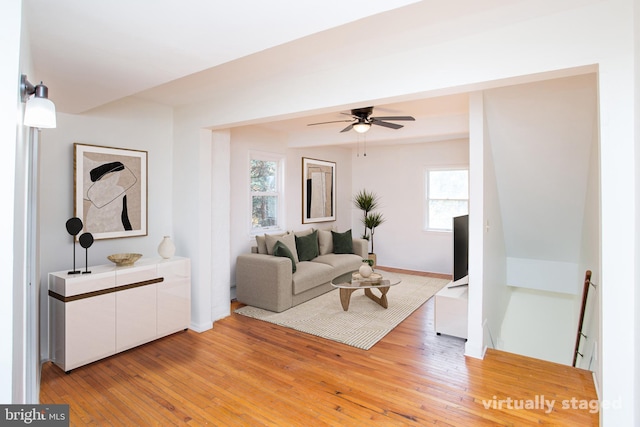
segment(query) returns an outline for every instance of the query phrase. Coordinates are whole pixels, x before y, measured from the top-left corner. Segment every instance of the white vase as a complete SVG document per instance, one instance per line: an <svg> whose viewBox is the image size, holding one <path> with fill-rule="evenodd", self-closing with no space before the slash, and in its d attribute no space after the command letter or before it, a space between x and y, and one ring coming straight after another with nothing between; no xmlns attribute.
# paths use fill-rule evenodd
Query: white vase
<svg viewBox="0 0 640 427"><path fill-rule="evenodd" d="M168 259L174 256L176 248L173 242L169 236L164 236L163 240L160 243L158 247L158 252L161 257L165 259Z"/></svg>
<svg viewBox="0 0 640 427"><path fill-rule="evenodd" d="M359 272L362 277L367 278L371 275L373 271L371 267L367 264L364 264L359 267Z"/></svg>

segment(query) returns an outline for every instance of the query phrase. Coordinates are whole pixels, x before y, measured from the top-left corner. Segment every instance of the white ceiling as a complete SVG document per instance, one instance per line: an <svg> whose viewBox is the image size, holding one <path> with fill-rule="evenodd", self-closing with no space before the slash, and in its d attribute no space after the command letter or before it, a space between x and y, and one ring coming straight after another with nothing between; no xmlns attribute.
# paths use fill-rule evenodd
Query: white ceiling
<svg viewBox="0 0 640 427"><path fill-rule="evenodd" d="M79 113L104 104L297 39L413 3L418 0L325 0L321 2L286 0L224 0L111 0L102 2L81 0L24 0L24 12L34 72L30 79L45 82L60 112Z"/></svg>
<svg viewBox="0 0 640 427"><path fill-rule="evenodd" d="M241 0L232 2L216 0L190 0L179 2L168 0L115 0L107 2L88 2L84 0L24 0L24 10L33 68L30 80L44 81L59 112L81 113L122 98L132 96L172 106L196 102L219 95L216 89L228 79L260 79L260 73L279 72L268 68L270 63L287 64L288 68L294 67L301 48L305 52L311 51L319 66L328 66L327 61L335 60L335 54L348 55L355 49L371 53L372 48L389 49L385 34L403 34L410 38L416 28L495 6L507 0L498 0L482 5L472 0L462 0L466 7L456 7L436 1L399 0L330 0L319 2ZM364 137L368 143L402 142L407 143L468 137L468 100L465 94L391 103L375 103L374 115L412 115L416 122L400 122L404 127L398 131L375 126ZM354 132L341 133L342 123L307 127L308 123L346 119L350 108L366 107L371 105L343 105L334 111L302 112L298 117L261 124L267 128L289 134L290 146L341 144L355 144L359 135Z"/></svg>
<svg viewBox="0 0 640 427"><path fill-rule="evenodd" d="M367 144L387 143L391 140L403 144L441 140L450 140L468 137L468 94L463 94L445 96L374 106L373 116L386 116L409 115L414 117L416 121L391 121L404 127L396 130L374 125L366 134L359 135L353 131L342 133L341 130L348 126L349 122L332 123L308 126L309 124L351 119L350 109L323 114L265 123L259 126L288 135L290 147L301 147L318 145L322 141L324 145L353 145L366 139Z"/></svg>
<svg viewBox="0 0 640 427"><path fill-rule="evenodd" d="M301 55L319 67L331 67L336 58L356 54L365 57L379 51L393 51L397 45L418 38L426 44L456 36L442 30L441 23L475 14L478 23L484 23L485 12L513 6L513 0L457 0L453 2L433 0L326 0L322 2L238 0L232 2L217 0L113 0L106 2L79 0L23 0L24 12L32 66L29 77L31 81L43 81L49 88L49 94L60 113L81 113L122 98L131 96L171 106L178 106L228 96L224 89L232 83L236 87L246 80L260 81L269 73L296 72L296 65ZM464 138L468 136L468 99L466 94L439 96L430 94L417 99L392 99L360 105L340 105L330 110L301 112L294 116L263 118L253 123L221 123L227 126L254 124L287 134L292 147L352 144L365 138L367 143L407 143ZM416 122L398 122L405 127L396 130L375 126L363 137L353 132L339 133L345 123L306 126L311 123L345 119L349 109L373 105L375 115L412 115ZM472 21L466 20L456 33L469 34L475 30ZM349 84L359 77L346 75L343 84Z"/></svg>

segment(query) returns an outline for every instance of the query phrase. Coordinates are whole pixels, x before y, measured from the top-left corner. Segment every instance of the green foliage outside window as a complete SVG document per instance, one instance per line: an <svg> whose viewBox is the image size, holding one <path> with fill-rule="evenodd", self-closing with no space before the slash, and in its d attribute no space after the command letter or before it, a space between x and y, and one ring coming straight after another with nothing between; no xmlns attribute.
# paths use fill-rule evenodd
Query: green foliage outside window
<svg viewBox="0 0 640 427"><path fill-rule="evenodd" d="M251 159L250 176L250 187L252 202L252 228L264 228L277 226L278 222L278 161Z"/></svg>

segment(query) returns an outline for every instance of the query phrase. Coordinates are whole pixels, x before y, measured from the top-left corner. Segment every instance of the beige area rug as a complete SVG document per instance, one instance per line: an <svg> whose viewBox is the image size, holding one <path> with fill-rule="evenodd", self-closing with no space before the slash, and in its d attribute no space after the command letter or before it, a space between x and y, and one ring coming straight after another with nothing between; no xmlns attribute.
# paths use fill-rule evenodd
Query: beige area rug
<svg viewBox="0 0 640 427"><path fill-rule="evenodd" d="M402 274L398 274L402 279L401 283L390 288L387 295L388 309L382 307L364 295L364 291L357 291L352 294L348 312L343 311L340 301L339 291L336 289L281 313L277 313L249 306L238 308L235 312L239 314L279 325L362 349L368 350L449 282L450 280ZM374 289L374 294L379 296L379 292Z"/></svg>

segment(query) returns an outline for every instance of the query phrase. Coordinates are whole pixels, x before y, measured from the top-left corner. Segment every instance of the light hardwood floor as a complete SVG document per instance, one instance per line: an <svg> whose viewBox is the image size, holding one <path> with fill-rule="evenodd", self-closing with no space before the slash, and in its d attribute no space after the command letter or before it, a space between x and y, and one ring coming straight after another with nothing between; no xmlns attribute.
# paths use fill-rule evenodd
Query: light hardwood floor
<svg viewBox="0 0 640 427"><path fill-rule="evenodd" d="M365 351L235 314L216 322L213 329L200 334L190 331L173 335L77 369L67 374L51 363L43 365L40 395L41 403L70 403L71 425L158 426L177 425L254 426L354 426L385 425L521 426L543 424L562 426L597 426L599 415L590 409L572 409L596 399L591 372L490 349L483 360L464 357L464 340L434 334L433 328L433 298L415 312L371 349ZM552 411L539 403L542 398L555 401Z"/></svg>

